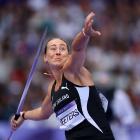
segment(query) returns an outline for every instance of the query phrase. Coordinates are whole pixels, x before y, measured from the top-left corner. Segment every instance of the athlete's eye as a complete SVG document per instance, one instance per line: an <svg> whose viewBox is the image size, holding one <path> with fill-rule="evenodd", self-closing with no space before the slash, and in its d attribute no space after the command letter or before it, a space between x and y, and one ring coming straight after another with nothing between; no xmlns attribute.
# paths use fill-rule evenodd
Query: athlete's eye
<svg viewBox="0 0 140 140"><path fill-rule="evenodd" d="M61 47L60 49L61 51L65 51L67 49L65 47Z"/></svg>
<svg viewBox="0 0 140 140"><path fill-rule="evenodd" d="M56 47L51 47L50 50L55 51L56 49Z"/></svg>

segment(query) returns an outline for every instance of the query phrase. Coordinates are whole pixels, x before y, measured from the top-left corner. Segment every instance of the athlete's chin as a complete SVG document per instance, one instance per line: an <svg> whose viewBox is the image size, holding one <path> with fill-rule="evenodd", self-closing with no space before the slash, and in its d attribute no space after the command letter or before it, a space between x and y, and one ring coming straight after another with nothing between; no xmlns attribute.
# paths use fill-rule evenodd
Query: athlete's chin
<svg viewBox="0 0 140 140"><path fill-rule="evenodd" d="M61 63L55 63L51 65L53 66L53 67L57 69L59 68L59 69L63 67L63 64Z"/></svg>

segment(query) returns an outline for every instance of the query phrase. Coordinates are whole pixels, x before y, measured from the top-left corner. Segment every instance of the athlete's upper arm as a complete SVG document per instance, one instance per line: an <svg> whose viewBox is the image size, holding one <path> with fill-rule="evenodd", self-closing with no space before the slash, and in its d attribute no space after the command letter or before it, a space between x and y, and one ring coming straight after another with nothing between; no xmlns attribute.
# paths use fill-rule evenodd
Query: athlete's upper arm
<svg viewBox="0 0 140 140"><path fill-rule="evenodd" d="M67 62L66 67L67 69L75 73L76 71L76 73L79 72L82 67L83 67L85 60L86 55L85 50L81 50L83 51L72 51L72 52Z"/></svg>
<svg viewBox="0 0 140 140"><path fill-rule="evenodd" d="M90 37L85 37L82 32L79 32L74 39L72 43L72 48L71 46L72 51L68 61L67 65L66 69L67 68L72 71L75 72L81 71L80 70L83 65L84 65L86 54L86 49L88 44L89 38Z"/></svg>

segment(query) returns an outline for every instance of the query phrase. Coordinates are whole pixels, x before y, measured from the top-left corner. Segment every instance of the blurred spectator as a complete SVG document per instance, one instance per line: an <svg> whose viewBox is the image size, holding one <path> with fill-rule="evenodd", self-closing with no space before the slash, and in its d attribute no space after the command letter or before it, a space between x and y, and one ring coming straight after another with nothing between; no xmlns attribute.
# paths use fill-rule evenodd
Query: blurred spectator
<svg viewBox="0 0 140 140"><path fill-rule="evenodd" d="M121 140L131 140L130 131L130 130L134 125L135 127L136 119L136 114L133 107L130 99L128 95L123 90L119 89L117 89L114 93L114 95L111 105L113 113L115 117L111 124L112 128L113 129L116 140L120 140L120 136L121 136Z"/></svg>

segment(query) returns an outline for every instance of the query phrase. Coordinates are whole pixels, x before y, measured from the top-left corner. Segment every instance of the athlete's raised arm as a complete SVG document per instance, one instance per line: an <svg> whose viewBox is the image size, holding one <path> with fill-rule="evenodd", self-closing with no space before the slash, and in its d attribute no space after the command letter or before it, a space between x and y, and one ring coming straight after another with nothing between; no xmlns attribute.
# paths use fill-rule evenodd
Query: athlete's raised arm
<svg viewBox="0 0 140 140"><path fill-rule="evenodd" d="M79 72L80 69L83 65L85 61L85 57L86 55L85 50L88 44L90 37L94 36L98 36L102 34L100 32L93 29L92 24L93 26L93 21L94 21L93 19L95 15L92 11L86 18L84 24L83 29L77 34L72 43L72 50L71 55L69 61L69 66L70 70L74 71L75 72Z"/></svg>

